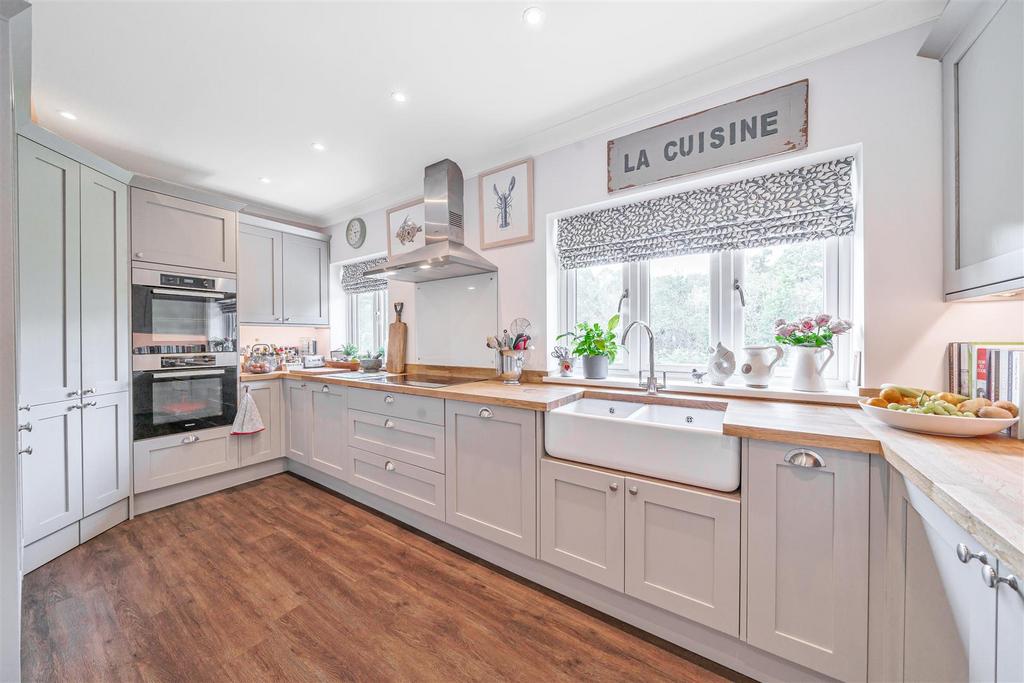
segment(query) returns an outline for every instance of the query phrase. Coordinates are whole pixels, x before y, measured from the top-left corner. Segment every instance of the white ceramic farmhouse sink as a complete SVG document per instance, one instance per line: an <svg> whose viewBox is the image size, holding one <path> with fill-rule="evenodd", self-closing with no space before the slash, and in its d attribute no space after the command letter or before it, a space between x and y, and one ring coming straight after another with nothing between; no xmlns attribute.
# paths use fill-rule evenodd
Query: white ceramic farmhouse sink
<svg viewBox="0 0 1024 683"><path fill-rule="evenodd" d="M548 412L545 422L545 446L548 454L555 457L722 491L734 491L740 485L740 439L722 434L724 411L663 405L650 405L632 402L585 398Z"/></svg>

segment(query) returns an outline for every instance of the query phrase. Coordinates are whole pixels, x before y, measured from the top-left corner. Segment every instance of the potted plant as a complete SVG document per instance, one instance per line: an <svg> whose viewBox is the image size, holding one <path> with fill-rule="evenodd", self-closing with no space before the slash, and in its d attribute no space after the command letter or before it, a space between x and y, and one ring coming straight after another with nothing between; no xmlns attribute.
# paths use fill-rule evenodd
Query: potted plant
<svg viewBox="0 0 1024 683"><path fill-rule="evenodd" d="M606 329L603 329L600 323L581 322L576 325L576 330L560 335L555 339L570 338L574 344L573 354L582 358L585 378L592 379L605 379L608 374L608 364L614 362L620 347L616 340L615 329L620 321L620 314L615 314L608 320Z"/></svg>
<svg viewBox="0 0 1024 683"><path fill-rule="evenodd" d="M775 320L776 341L782 345L787 345L793 347L794 361L792 388L798 391L821 392L827 390L822 374L834 355L832 341L834 337L848 332L852 327L852 323L837 318L833 319L829 314L821 313L814 316L806 316L794 322L788 322L784 319ZM819 357L826 353L826 357L819 362Z"/></svg>

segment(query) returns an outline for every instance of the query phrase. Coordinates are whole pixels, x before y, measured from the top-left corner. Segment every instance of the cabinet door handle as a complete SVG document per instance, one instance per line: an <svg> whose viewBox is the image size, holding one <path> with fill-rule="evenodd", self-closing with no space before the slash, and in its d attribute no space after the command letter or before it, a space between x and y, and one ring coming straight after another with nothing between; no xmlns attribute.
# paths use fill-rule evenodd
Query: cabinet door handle
<svg viewBox="0 0 1024 683"><path fill-rule="evenodd" d="M75 405L68 406L67 409L68 411L75 410L82 410L83 406L80 404L73 404Z"/></svg>
<svg viewBox="0 0 1024 683"><path fill-rule="evenodd" d="M274 319L276 321L280 321L281 319L281 317L279 316L275 316Z"/></svg>
<svg viewBox="0 0 1024 683"><path fill-rule="evenodd" d="M18 405L18 410L21 411L30 412L32 406L28 404Z"/></svg>
<svg viewBox="0 0 1024 683"><path fill-rule="evenodd" d="M612 481L614 482L609 483L609 488L612 492L617 491L619 487L617 482Z"/></svg>
<svg viewBox="0 0 1024 683"><path fill-rule="evenodd" d="M383 426L388 429L392 429L395 427L395 423L390 419L385 419Z"/></svg>
<svg viewBox="0 0 1024 683"><path fill-rule="evenodd" d="M324 384L326 385L322 385L321 391L325 393L327 393L330 391L329 386L329 385Z"/></svg>
<svg viewBox="0 0 1024 683"><path fill-rule="evenodd" d="M988 587L995 588L1001 583L1005 584L1012 589L1016 591L1020 591L1020 582L1016 576L1012 574L1004 576L998 575L994 568L989 565L982 566L982 577Z"/></svg>
<svg viewBox="0 0 1024 683"><path fill-rule="evenodd" d="M393 472L395 470L395 466L391 461L387 461L385 464L385 470L389 472Z"/></svg>
<svg viewBox="0 0 1024 683"><path fill-rule="evenodd" d="M95 388L86 388L81 391L82 396L88 395L91 394L95 394Z"/></svg>
<svg viewBox="0 0 1024 683"><path fill-rule="evenodd" d="M303 389L307 387L307 384L305 383L301 383L300 386L300 388L304 388Z"/></svg>
<svg viewBox="0 0 1024 683"><path fill-rule="evenodd" d="M76 397L80 395L80 392L77 390L71 390L67 395L68 398L71 398Z"/></svg>
<svg viewBox="0 0 1024 683"><path fill-rule="evenodd" d="M638 494L638 487L636 486L630 486L628 489L629 493L634 496Z"/></svg>
<svg viewBox="0 0 1024 683"><path fill-rule="evenodd" d="M97 402L95 401L88 401L90 402L85 402L82 407L84 408L93 407L97 406Z"/></svg>
<svg viewBox="0 0 1024 683"><path fill-rule="evenodd" d="M27 446L27 447L20 449L18 452L19 455L30 455L34 452L32 446Z"/></svg>
<svg viewBox="0 0 1024 683"><path fill-rule="evenodd" d="M493 413L490 409L485 407L480 409L478 413L479 417L486 419L493 418Z"/></svg>
<svg viewBox="0 0 1024 683"><path fill-rule="evenodd" d="M987 554L983 551L978 552L976 553L971 551L967 545L963 543L959 543L956 547L956 553L958 558L962 563L967 564L973 559L977 559L983 565L987 565L988 561Z"/></svg>
<svg viewBox="0 0 1024 683"><path fill-rule="evenodd" d="M25 423L23 424L19 424L17 428L18 432L26 431L31 433L33 428L31 423Z"/></svg>
<svg viewBox="0 0 1024 683"><path fill-rule="evenodd" d="M787 453L784 459L786 463L799 467L818 468L822 468L827 467L820 455L813 451L806 449L793 449Z"/></svg>
<svg viewBox="0 0 1024 683"><path fill-rule="evenodd" d="M393 404L395 400L393 396L389 394L386 394L384 398L384 403L387 404Z"/></svg>
<svg viewBox="0 0 1024 683"><path fill-rule="evenodd" d="M285 316L284 321L286 321L286 322L291 320L291 318L290 317L286 317Z"/></svg>
<svg viewBox="0 0 1024 683"><path fill-rule="evenodd" d="M181 442L183 444L190 444L199 441L199 437L196 435L188 435L183 438Z"/></svg>

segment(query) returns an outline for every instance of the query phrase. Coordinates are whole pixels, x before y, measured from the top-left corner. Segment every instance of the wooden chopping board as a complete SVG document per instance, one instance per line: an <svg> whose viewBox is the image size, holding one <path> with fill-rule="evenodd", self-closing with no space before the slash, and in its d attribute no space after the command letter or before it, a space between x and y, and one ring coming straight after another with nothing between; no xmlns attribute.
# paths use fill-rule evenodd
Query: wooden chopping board
<svg viewBox="0 0 1024 683"><path fill-rule="evenodd" d="M397 319L389 325L386 361L386 371L390 373L403 373L405 369L405 361L407 334L407 324L401 321L401 317L404 304L400 302L394 304Z"/></svg>

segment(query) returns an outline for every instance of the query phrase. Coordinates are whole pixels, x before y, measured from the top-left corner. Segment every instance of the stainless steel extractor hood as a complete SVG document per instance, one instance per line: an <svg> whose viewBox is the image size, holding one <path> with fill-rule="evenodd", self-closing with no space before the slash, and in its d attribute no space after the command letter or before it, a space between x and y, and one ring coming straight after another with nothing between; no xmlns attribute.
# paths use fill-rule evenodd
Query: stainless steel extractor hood
<svg viewBox="0 0 1024 683"><path fill-rule="evenodd" d="M464 245L463 204L464 179L461 170L452 160L445 159L426 167L424 177L425 226L411 226L414 231L416 227L424 229L425 245L404 254L393 255L383 266L366 271L365 275L403 281L422 282L447 279L497 271L497 267Z"/></svg>

